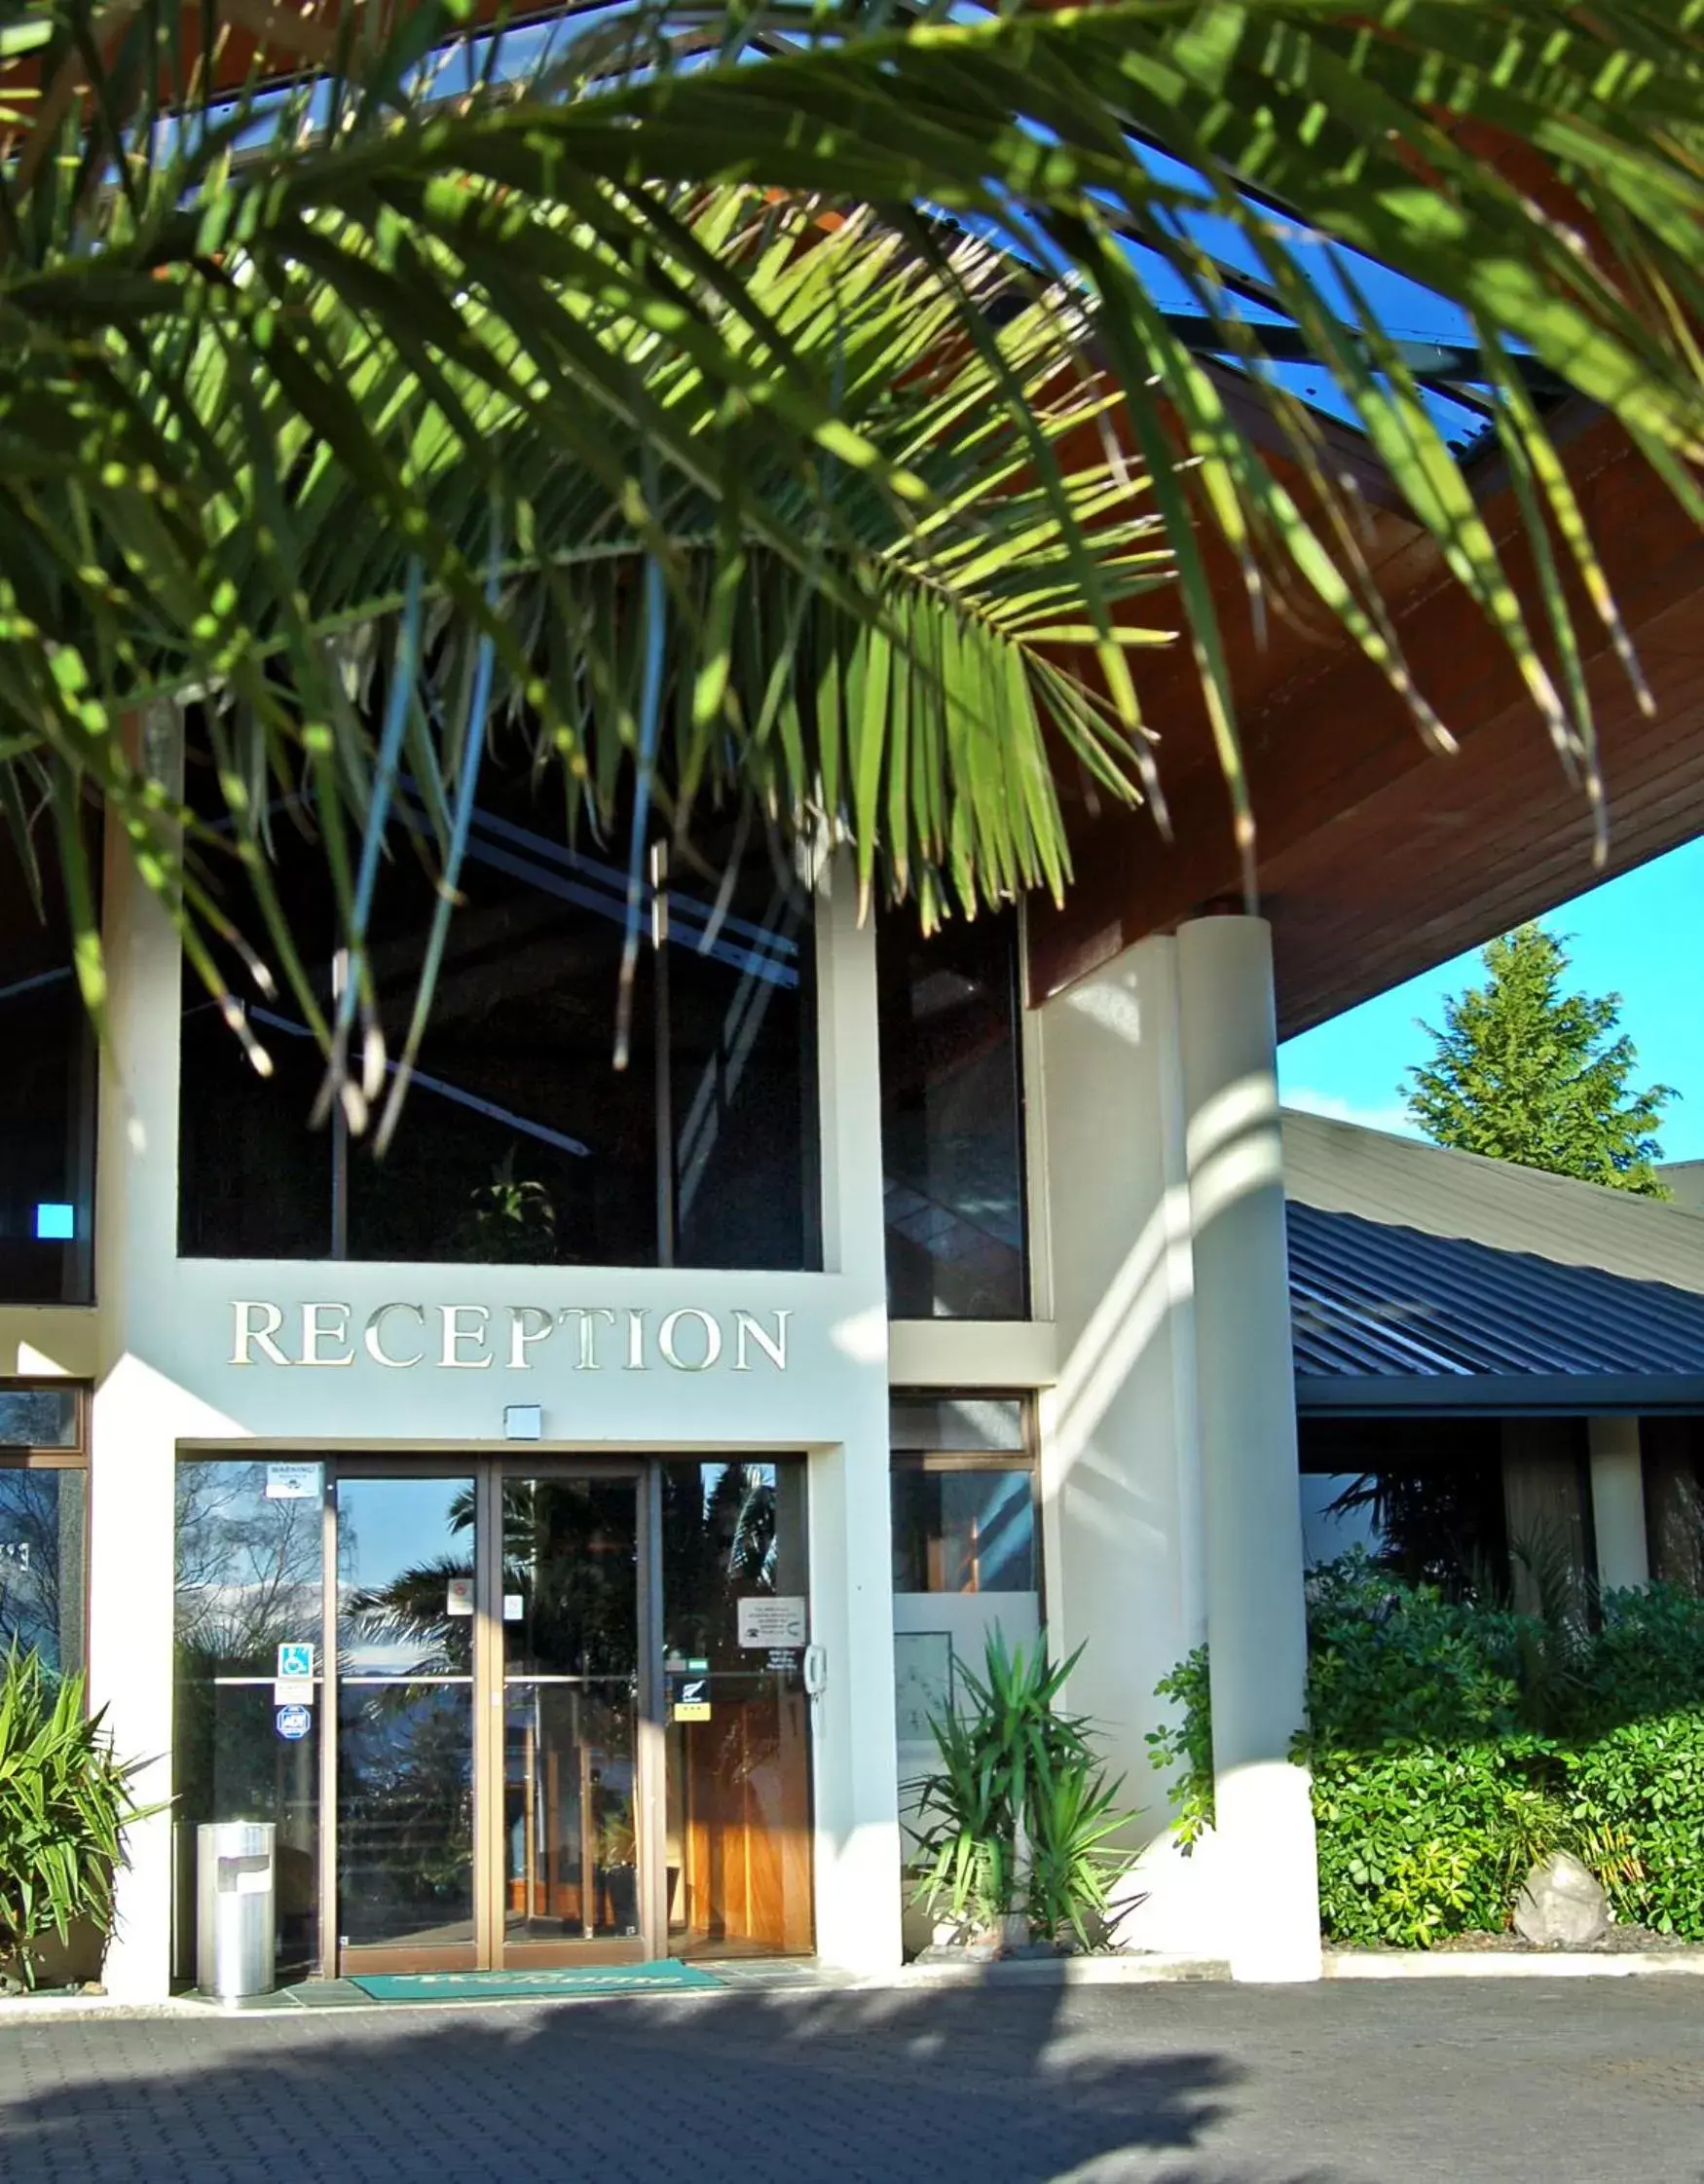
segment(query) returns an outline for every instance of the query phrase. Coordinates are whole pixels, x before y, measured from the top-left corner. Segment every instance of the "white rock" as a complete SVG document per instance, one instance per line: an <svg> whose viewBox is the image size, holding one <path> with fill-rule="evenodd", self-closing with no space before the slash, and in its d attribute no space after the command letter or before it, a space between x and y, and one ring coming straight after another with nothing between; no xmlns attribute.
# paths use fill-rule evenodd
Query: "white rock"
<svg viewBox="0 0 1704 2184"><path fill-rule="evenodd" d="M1607 1900L1598 1880L1576 1857L1560 1850L1532 1869L1514 1906L1514 1926L1522 1938L1537 1947L1579 1948L1592 1946L1603 1939L1610 1923Z"/></svg>

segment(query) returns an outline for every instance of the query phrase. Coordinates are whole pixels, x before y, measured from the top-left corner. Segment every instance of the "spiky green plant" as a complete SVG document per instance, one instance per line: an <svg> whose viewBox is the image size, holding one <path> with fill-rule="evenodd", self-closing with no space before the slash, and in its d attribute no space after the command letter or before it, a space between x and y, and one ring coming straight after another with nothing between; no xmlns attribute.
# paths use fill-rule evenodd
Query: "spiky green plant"
<svg viewBox="0 0 1704 2184"><path fill-rule="evenodd" d="M115 1876L123 1858L125 1827L160 1808L139 1808L130 1792L134 1766L116 1758L100 1713L88 1714L82 1675L52 1680L34 1650L13 1646L0 1678L0 1962L13 1965L27 1987L36 1984L41 1946L50 1935L64 1943L73 1922L89 1921L105 1933L111 1926Z"/></svg>
<svg viewBox="0 0 1704 2184"><path fill-rule="evenodd" d="M936 1770L905 1787L922 1821L917 1840L915 1900L969 1933L996 1933L1007 1914L1021 1912L1032 1934L1056 1943L1069 1933L1086 1948L1104 1932L1114 1885L1130 1869L1132 1857L1112 1844L1130 1817L1117 1805L1122 1780L1109 1783L1097 1755L1090 1719L1060 1711L1058 1699L1083 1648L1058 1663L1049 1660L1045 1639L1009 1650L997 1626L986 1639L982 1677L960 1665L955 1674L970 1703L929 1718L940 1757Z"/></svg>

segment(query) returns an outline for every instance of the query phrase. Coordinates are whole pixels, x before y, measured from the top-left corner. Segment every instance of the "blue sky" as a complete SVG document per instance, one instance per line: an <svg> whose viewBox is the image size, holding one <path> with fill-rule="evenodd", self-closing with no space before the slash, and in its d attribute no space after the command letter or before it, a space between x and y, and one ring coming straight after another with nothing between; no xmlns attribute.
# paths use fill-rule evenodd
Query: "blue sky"
<svg viewBox="0 0 1704 2184"><path fill-rule="evenodd" d="M1665 1082L1685 1095L1669 1108L1659 1135L1665 1160L1704 1159L1704 840L1697 840L1576 898L1539 921L1557 937L1570 936L1571 987L1597 995L1615 991L1623 996L1622 1026L1638 1048L1638 1083ZM1443 998L1468 984L1484 982L1476 950L1371 1000L1279 1048L1279 1085L1285 1102L1376 1128L1413 1132L1404 1115L1400 1088L1405 1070L1430 1052L1420 1022L1441 1023Z"/></svg>

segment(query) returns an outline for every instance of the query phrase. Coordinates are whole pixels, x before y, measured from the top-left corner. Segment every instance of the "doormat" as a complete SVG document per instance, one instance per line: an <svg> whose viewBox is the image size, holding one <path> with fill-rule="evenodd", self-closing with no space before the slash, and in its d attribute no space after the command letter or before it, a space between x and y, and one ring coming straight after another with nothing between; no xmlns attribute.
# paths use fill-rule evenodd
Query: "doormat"
<svg viewBox="0 0 1704 2184"><path fill-rule="evenodd" d="M488 1972L351 1976L350 1982L374 2000L386 2002L426 2002L529 1999L675 1989L718 1989L722 1983L697 1965L670 1959L645 1963Z"/></svg>

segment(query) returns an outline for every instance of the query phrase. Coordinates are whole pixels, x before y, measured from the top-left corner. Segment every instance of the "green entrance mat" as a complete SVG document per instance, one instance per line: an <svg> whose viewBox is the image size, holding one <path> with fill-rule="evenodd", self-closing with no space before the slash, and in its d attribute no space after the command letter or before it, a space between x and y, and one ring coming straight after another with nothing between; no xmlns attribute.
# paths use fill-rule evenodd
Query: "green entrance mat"
<svg viewBox="0 0 1704 2184"><path fill-rule="evenodd" d="M718 1989L722 1982L696 1965L670 1959L646 1963L492 1972L352 1976L349 1982L373 1999L386 2002L427 2002L524 1999L674 1989Z"/></svg>

